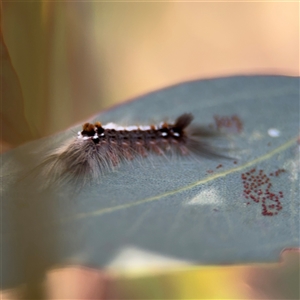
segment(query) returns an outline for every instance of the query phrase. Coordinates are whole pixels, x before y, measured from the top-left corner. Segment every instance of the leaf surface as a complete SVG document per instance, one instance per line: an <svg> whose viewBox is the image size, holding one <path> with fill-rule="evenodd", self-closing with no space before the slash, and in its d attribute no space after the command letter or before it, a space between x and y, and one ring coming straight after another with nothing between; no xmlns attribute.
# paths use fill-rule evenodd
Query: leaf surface
<svg viewBox="0 0 300 300"><path fill-rule="evenodd" d="M275 76L248 76L195 81L184 83L154 92L100 114L95 119L104 124L110 122L132 124L146 124L167 119L172 120L184 112L193 112L196 122L206 125L214 122L213 116L237 116L243 122L243 131L230 137L225 143L236 157L236 162L226 159L210 160L205 158L197 160L179 159L164 160L154 157L121 165L116 171L105 175L99 184L89 184L80 188L55 186L45 191L39 188L44 180L42 175L20 180L20 172L25 169L29 171L46 152L57 147L79 130L80 125L69 131L24 145L4 155L2 177L3 187L2 196L3 226L2 253L4 285L10 285L23 280L29 269L36 274L53 265L70 263L91 265L102 268L113 267L117 268L129 257L123 253L131 253L130 259L134 260L140 253L151 254L153 263L157 257L190 263L211 264L263 262L277 261L282 250L286 248L299 247L299 112L299 79ZM262 201L257 203L247 196L246 190L251 190L248 196L257 195L259 187L245 188L245 184L250 182L251 175L258 181L264 175L270 180L269 192L278 196L281 208L269 210L278 213L271 216L264 215ZM278 201L267 201L266 205L278 205ZM261 192L266 193L266 184ZM20 265L25 272L20 272Z"/></svg>

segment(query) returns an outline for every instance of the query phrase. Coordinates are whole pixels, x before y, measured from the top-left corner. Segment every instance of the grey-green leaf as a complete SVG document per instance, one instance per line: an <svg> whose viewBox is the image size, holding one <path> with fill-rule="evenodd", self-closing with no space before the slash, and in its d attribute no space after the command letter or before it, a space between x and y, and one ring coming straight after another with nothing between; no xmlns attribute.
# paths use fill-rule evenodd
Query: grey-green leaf
<svg viewBox="0 0 300 300"><path fill-rule="evenodd" d="M268 76L249 76L193 81L154 92L100 114L95 119L104 124L108 122L136 124L172 119L185 112L193 112L196 122L206 125L213 122L213 115L226 116L237 115L243 123L243 133L231 135L225 143L237 160L199 158L199 160L149 158L122 165L115 171L105 175L99 184L89 184L79 188L54 186L45 190L40 188L44 180L43 175L31 174L30 170L36 166L36 162L48 151L60 146L67 138L74 136L81 126L69 131L24 145L3 155L2 182L2 265L4 286L14 285L28 279L29 273L37 276L51 266L70 263L87 265L103 268L116 265L123 253L132 249L139 250L131 253L149 253L190 263L211 264L261 262L277 261L281 250L299 246L299 78ZM262 204L246 198L244 180L240 177L253 169L256 175L261 169L273 185L269 189L271 193L282 195L280 202L282 207L272 216L262 215ZM286 170L277 176L275 172L280 169Z"/></svg>

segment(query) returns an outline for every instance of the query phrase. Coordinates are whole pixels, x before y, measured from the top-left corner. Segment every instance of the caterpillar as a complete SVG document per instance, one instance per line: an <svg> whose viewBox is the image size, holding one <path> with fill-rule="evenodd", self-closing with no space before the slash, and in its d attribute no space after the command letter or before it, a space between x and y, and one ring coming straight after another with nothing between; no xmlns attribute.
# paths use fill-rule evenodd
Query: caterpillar
<svg viewBox="0 0 300 300"><path fill-rule="evenodd" d="M199 126L192 126L193 115L189 113L184 113L177 118L174 123L170 123L162 122L158 125L142 126L133 126L123 127L113 123L102 125L100 122L83 124L82 131L78 131L78 136L69 141L61 147L55 150L46 157L43 163L47 174L54 180L99 179L104 174L113 170L122 163L131 161L136 158L145 158L151 153L160 156L174 155L185 156L191 156L213 158L229 158L219 153L209 144L205 142L205 139L221 135L217 131Z"/></svg>

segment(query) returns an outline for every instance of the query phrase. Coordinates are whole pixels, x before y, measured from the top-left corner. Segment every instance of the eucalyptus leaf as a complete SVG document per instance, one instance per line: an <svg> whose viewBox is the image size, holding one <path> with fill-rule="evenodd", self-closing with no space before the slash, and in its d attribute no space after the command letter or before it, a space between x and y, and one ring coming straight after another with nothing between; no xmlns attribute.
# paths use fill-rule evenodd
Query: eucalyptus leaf
<svg viewBox="0 0 300 300"><path fill-rule="evenodd" d="M193 264L233 264L278 261L280 252L286 248L299 247L299 132L299 79L279 76L244 76L187 82L151 93L99 114L92 121L99 121L103 124L110 122L132 125L159 122L166 119L171 120L186 112L192 112L196 122L206 125L214 123L214 115L227 116L237 115L243 123L243 132L230 135L225 141L211 141L217 146L231 148L230 155L236 160L199 158L198 160L176 158L164 159L154 156L122 164L113 172L104 175L100 182L87 184L78 188L73 184L42 189L45 178L38 168L35 175L29 174L46 153L60 146L80 129L79 125L68 131L21 146L3 155L2 162L2 261L3 283L5 287L17 284L43 273L47 268L62 264L82 264L101 268L120 267L125 260L130 269L135 257L142 253L150 255L153 263L165 261ZM241 175L255 168L269 174L283 168L285 173L271 177L273 193L282 191L281 208L277 215L263 216L261 204L245 198ZM129 252L132 256L122 255Z"/></svg>

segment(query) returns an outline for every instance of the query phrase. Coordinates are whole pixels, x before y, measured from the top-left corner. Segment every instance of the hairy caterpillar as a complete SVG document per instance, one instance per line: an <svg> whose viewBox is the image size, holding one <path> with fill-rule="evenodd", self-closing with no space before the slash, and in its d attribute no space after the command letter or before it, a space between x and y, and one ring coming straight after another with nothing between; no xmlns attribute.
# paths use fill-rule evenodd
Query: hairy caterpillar
<svg viewBox="0 0 300 300"><path fill-rule="evenodd" d="M218 157L225 157L214 150L204 139L219 135L216 131L198 126L190 126L193 119L192 114L185 113L178 117L174 123L160 123L159 125L122 127L113 123L102 125L99 121L93 124L89 123L84 124L82 130L78 132L78 136L48 155L43 162L47 175L50 175L51 180L71 180L80 178L85 180L96 179L100 178L105 172L114 170L120 163L130 161L135 158L141 158L146 157L150 153L158 155L172 155L176 154L182 156L192 155L193 156L205 156L209 158Z"/></svg>

